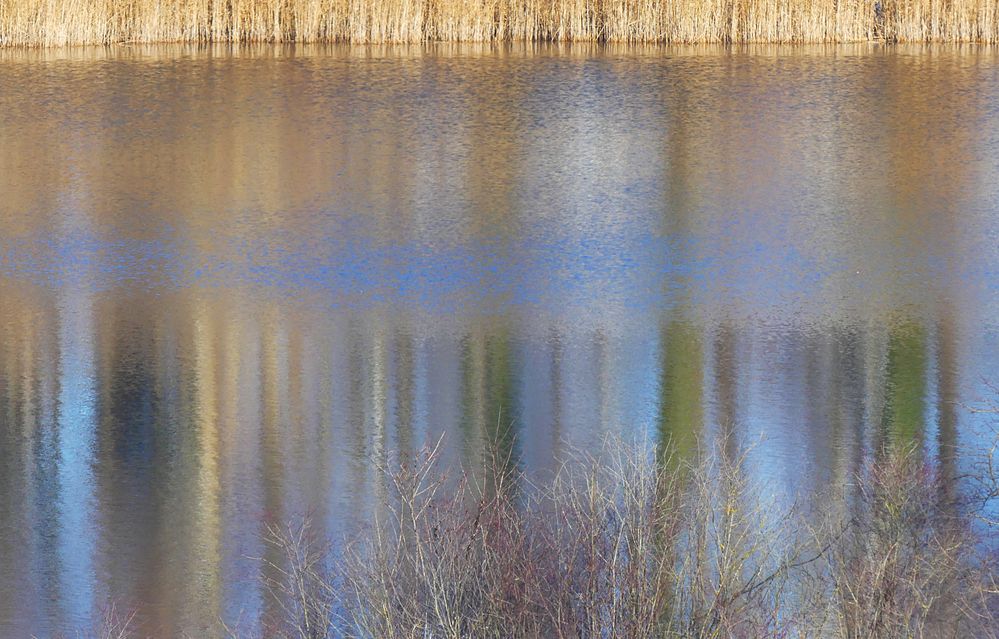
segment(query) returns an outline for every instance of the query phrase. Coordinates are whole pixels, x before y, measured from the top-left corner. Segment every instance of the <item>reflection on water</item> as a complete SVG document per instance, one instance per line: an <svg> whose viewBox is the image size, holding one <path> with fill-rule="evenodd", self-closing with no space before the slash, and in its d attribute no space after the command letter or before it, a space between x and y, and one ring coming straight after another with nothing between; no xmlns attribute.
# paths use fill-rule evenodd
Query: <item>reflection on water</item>
<svg viewBox="0 0 999 639"><path fill-rule="evenodd" d="M330 535L345 535L364 519L382 486L371 461L414 450L444 433L448 459L472 464L491 445L532 471L548 470L566 447L591 445L607 434L674 443L687 454L703 434L752 445L750 471L778 492L808 494L841 484L882 444L916 443L940 458L944 476L956 477L981 419L961 407L986 397L999 353L999 130L996 51L984 48L861 47L718 49L511 48L254 49L124 48L0 53L0 571L0 636L44 635L86 624L109 598L141 609L146 632L212 634L219 616L252 628L268 602L255 583L262 525L311 510Z"/></svg>

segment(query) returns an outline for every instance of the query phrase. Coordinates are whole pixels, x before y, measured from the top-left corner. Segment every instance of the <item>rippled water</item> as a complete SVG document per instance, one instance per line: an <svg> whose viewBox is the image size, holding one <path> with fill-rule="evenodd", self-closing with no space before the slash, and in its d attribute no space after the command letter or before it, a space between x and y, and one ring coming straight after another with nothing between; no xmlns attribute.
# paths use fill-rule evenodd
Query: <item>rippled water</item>
<svg viewBox="0 0 999 639"><path fill-rule="evenodd" d="M749 471L771 490L805 496L847 480L867 453L888 441L914 442L940 458L945 476L957 476L986 419L969 411L999 379L999 62L995 49L848 47L687 48L513 47L195 49L182 47L0 51L0 635L13 637L84 628L108 600L138 610L145 633L212 635L220 617L252 629L266 601L256 582L262 523L310 511L333 538L363 522L378 480L371 461L445 437L448 459L472 463L499 433L512 429L515 459L526 469L542 471L569 447L587 447L609 434L649 441L670 437L685 449L725 433L751 448Z"/></svg>

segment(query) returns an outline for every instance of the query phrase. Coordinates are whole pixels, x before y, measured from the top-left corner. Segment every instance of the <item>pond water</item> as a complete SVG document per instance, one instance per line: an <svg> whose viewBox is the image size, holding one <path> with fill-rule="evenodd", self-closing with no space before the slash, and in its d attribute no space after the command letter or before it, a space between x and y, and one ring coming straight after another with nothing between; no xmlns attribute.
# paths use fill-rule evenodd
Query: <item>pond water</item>
<svg viewBox="0 0 999 639"><path fill-rule="evenodd" d="M40 636L87 627L108 600L140 611L141 629L154 636L216 634L220 617L252 629L266 601L256 581L263 523L311 512L325 534L340 538L365 519L379 480L373 462L443 438L446 459L471 465L496 441L512 442L514 458L525 470L543 472L570 448L590 448L609 435L647 443L671 438L682 451L724 435L750 448L747 470L768 491L806 497L848 481L868 453L889 441L921 445L952 478L987 437L988 417L970 411L999 379L999 51L978 47L887 47L868 44L836 47L663 48L458 46L339 48L132 47L0 52L0 636Z"/></svg>

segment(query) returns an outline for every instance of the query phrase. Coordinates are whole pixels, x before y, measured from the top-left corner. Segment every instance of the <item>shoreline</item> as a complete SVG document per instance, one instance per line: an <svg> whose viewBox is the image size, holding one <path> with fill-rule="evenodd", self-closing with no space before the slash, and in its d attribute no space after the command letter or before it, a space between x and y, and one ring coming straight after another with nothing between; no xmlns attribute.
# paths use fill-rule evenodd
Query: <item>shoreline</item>
<svg viewBox="0 0 999 639"><path fill-rule="evenodd" d="M848 47L852 51L884 51L922 49L965 47L990 49L999 44L998 38L993 40L919 40L887 41L878 39L829 41L696 41L556 40L441 40L407 41L290 40L121 40L104 42L22 43L13 44L0 41L0 54L45 53L63 51L176 49L233 53L269 50L278 50L292 53L296 51L381 51L387 53L394 51L410 51L470 53L479 55L489 52L536 52L547 51L575 53L609 50L621 52L656 52L662 50L683 54L694 55L721 50L754 55L760 53L775 54L779 51L818 50Z"/></svg>

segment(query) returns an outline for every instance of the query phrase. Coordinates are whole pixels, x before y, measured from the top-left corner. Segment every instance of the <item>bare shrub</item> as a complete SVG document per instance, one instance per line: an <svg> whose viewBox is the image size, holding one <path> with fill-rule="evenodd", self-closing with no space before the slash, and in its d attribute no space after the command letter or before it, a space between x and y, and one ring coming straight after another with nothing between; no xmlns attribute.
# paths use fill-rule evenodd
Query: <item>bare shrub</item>
<svg viewBox="0 0 999 639"><path fill-rule="evenodd" d="M135 610L121 611L113 601L102 609L100 624L95 634L98 639L126 639L137 636L134 622L136 614Z"/></svg>
<svg viewBox="0 0 999 639"><path fill-rule="evenodd" d="M970 515L957 503L941 499L936 472L917 449L885 450L880 459L870 461L857 479L851 519L825 556L827 587L822 591L830 608L826 632L847 638L930 637L982 637L995 635L995 624L989 609L992 597L989 586L991 570L984 564L989 556L978 547L981 540L972 529Z"/></svg>
<svg viewBox="0 0 999 639"><path fill-rule="evenodd" d="M668 456L641 453L622 445L609 445L597 456L581 453L564 465L549 484L535 486L507 465L485 474L495 479L486 491L462 476L454 490L442 491L447 479L438 469L438 449L426 451L411 465L404 465L390 474L392 490L387 519L376 523L370 542L353 548L346 572L347 632L368 637L442 636L447 637L548 636L552 637L777 636L785 632L789 622L779 611L793 569L817 559L799 540L792 514L773 517L773 504L761 502L742 474L742 457L732 460L713 450L693 464L676 463Z"/></svg>
<svg viewBox="0 0 999 639"><path fill-rule="evenodd" d="M373 524L334 556L309 519L266 529L267 557L261 560L262 587L275 604L262 624L264 636L309 639L332 637L400 638L419 637L627 637L840 637L844 639L912 637L996 637L994 539L983 521L980 501L955 501L943 490L935 466L916 449L886 449L868 459L850 487L842 510L830 509L823 521L770 498L745 473L746 454L725 441L688 461L611 441L594 453L577 452L547 481L534 484L507 457L487 457L476 473L444 469L439 444L383 469L386 487ZM132 637L131 616L120 618L112 608L100 638Z"/></svg>
<svg viewBox="0 0 999 639"><path fill-rule="evenodd" d="M281 613L277 619L266 619L265 624L271 637L307 639L323 639L336 627L335 600L335 582L327 564L329 557L329 544L316 535L311 518L307 516L298 522L282 525L268 524L264 538L266 545L277 551L275 559L263 558L263 588L276 604Z"/></svg>

